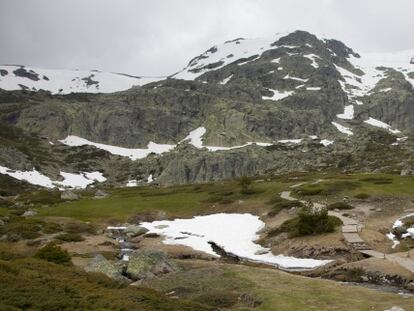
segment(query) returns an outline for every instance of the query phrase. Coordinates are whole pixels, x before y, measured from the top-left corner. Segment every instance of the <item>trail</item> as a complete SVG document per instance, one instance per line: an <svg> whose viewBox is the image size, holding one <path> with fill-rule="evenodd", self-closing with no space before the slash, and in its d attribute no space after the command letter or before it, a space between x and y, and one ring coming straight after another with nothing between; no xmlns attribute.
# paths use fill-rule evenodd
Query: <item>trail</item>
<svg viewBox="0 0 414 311"><path fill-rule="evenodd" d="M328 215L337 217L343 222L342 229L342 233L345 240L351 247L357 250L362 253L371 257L385 259L398 264L408 270L414 273L414 260L409 258L405 258L394 254L387 254L373 250L370 248L360 236L359 233L362 229L363 225L359 223L359 221L349 217L345 216L338 212L332 211L328 211ZM281 198L292 201L299 201L303 203L307 203L305 201L297 199L291 196L291 191L283 191L280 195ZM313 203L316 208L321 208L326 206L321 203L315 202ZM295 188L295 185L291 187L291 188Z"/></svg>

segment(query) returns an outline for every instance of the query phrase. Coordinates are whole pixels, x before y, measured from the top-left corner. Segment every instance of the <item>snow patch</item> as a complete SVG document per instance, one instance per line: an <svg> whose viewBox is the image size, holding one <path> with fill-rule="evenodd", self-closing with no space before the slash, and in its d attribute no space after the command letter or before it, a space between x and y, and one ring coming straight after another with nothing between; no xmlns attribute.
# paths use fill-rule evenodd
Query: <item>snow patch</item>
<svg viewBox="0 0 414 311"><path fill-rule="evenodd" d="M92 142L88 140L74 135L71 135L66 138L58 141L64 144L70 146L77 146L90 145L100 149L108 151L112 154L121 156L128 157L133 160L141 159L147 157L151 153L161 154L169 151L175 148L176 145L162 144L157 144L150 141L146 149L139 149L127 148L110 145Z"/></svg>
<svg viewBox="0 0 414 311"><path fill-rule="evenodd" d="M364 121L364 122L373 126L385 129L389 131L394 134L397 134L402 132L397 129L393 129L390 125L379 120L375 119L371 117L369 117L369 119Z"/></svg>
<svg viewBox="0 0 414 311"><path fill-rule="evenodd" d="M228 83L233 76L233 74L231 75L219 82L219 84L220 84L224 85Z"/></svg>
<svg viewBox="0 0 414 311"><path fill-rule="evenodd" d="M307 54L302 56L309 59L313 62L311 64L315 69L319 68L319 66L318 62L315 60L320 59L320 57L314 54Z"/></svg>
<svg viewBox="0 0 414 311"><path fill-rule="evenodd" d="M354 106L352 105L347 105L349 106L345 106L344 111L342 114L337 114L337 117L341 119L343 119L352 120L354 117Z"/></svg>
<svg viewBox="0 0 414 311"><path fill-rule="evenodd" d="M350 128L344 126L340 124L335 122L331 122L338 130L339 131L342 133L346 134L350 136L351 135L353 135L353 133Z"/></svg>
<svg viewBox="0 0 414 311"><path fill-rule="evenodd" d="M25 181L31 184L40 186L48 188L62 187L75 188L86 188L87 186L96 182L102 182L106 181L106 179L101 172L83 172L76 174L74 173L60 172L60 174L63 178L63 181L53 181L48 177L39 172L34 169L31 171L25 171L13 170L6 167L0 166L0 174L4 174L19 180Z"/></svg>
<svg viewBox="0 0 414 311"><path fill-rule="evenodd" d="M213 250L209 242L214 242L228 252L244 258L251 261L269 264L286 268L303 268L312 269L327 264L330 260L302 259L280 255L273 255L268 248L264 248L255 242L259 237L258 232L264 228L264 223L256 216L249 214L227 214L221 213L204 216L196 216L190 219L176 219L171 221L167 220L141 223L140 225L148 229L150 233L155 233L164 236L163 244L172 245L184 245L217 257L219 257Z"/></svg>
<svg viewBox="0 0 414 311"><path fill-rule="evenodd" d="M265 100L270 100L277 101L285 98L293 94L295 92L291 91L285 91L281 92L277 90L271 89L268 90L272 92L273 92L273 96L267 97L269 96L262 96L262 99Z"/></svg>

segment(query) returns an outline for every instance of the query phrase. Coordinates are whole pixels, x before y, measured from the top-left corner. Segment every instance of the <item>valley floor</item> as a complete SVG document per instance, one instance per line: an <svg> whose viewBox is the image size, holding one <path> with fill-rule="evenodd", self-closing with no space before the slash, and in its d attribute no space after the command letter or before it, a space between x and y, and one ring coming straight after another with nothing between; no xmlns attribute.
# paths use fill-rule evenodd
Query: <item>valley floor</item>
<svg viewBox="0 0 414 311"><path fill-rule="evenodd" d="M165 251L180 267L179 271L142 282L139 287L127 286L128 290L122 294L131 297L148 287L157 290L149 300L158 302L139 306L144 310L194 310L198 308L232 310L389 310L393 307L399 307L406 311L414 310L414 296L396 293L414 291L414 272L399 261L406 262L414 258L414 244L411 238L402 239L395 249L387 237L396 219L414 211L414 177L380 174L340 174L334 173L296 174L254 180L249 186L249 192L243 193L236 181L164 188L144 187L113 189L102 189L110 195L99 199L93 197L96 190L90 189L79 192L80 199L72 201L62 200L57 192L42 190L23 193L17 198L10 199L11 203L0 208L0 216L4 223L0 228L2 239L0 243L1 284L8 284L8 289L0 291L1 298L11 310L22 308L22 303L41 310L37 301L48 292L42 289L34 296L15 289L16 296L5 298L21 283L11 277L10 271L17 271L22 281L35 274L34 282L45 273L60 273L60 266L30 258L43 245L53 240L71 254L73 266L63 268L72 282L67 291L82 293L75 283L89 277L82 270L96 254L102 254L109 260L118 261L119 243L107 236L106 227L165 219L186 218L217 213L250 213L258 216L267 225L260 233L259 243L271 249L273 253L303 258L330 259L333 263L311 272L303 272L296 275L258 264L235 264L225 258L219 259L186 246L163 244L163 237L152 236L136 239L134 246L140 249L154 249ZM332 210L330 214L354 220L359 228L358 235L370 249L370 258L346 240L343 230L348 224L344 222L335 232L308 236L289 236L284 233L274 235L268 234L297 215L297 208L285 202L296 198L326 205L345 202L353 207L348 210ZM110 293L100 287L94 286L97 296L116 295L122 288ZM68 294L66 298L71 306L79 303L77 295ZM70 234L68 240L58 240L62 233ZM34 211L33 216L21 217L24 211ZM134 310L138 305L126 304L125 310ZM108 279L109 288L119 288ZM382 290L365 288L370 284ZM114 305L108 304L108 309L117 310ZM163 307L155 307L162 299ZM189 305L183 309L181 303ZM285 199L280 201L281 192ZM385 260L380 256L385 253Z"/></svg>

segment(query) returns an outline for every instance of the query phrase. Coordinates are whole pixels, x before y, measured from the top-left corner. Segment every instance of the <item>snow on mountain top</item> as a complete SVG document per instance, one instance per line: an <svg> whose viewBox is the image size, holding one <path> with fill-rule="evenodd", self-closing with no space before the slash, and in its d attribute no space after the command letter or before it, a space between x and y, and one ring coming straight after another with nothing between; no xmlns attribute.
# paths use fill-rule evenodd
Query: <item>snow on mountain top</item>
<svg viewBox="0 0 414 311"><path fill-rule="evenodd" d="M211 70L215 70L241 59L246 59L246 62L240 63L240 65L254 60L249 58L256 58L260 57L262 53L268 50L283 47L291 49L298 48L298 46L286 46L288 45L273 46L271 45L281 38L289 34L290 33L278 33L271 37L265 38L247 39L241 38L225 42L223 44L214 46L199 56L190 61L190 64L181 71L173 75L172 77L178 79L193 80L204 73ZM317 67L317 55L310 54L305 56L312 61L312 66Z"/></svg>
<svg viewBox="0 0 414 311"><path fill-rule="evenodd" d="M152 77L137 77L119 73L112 73L93 70L66 70L42 69L13 65L2 65L0 68L0 88L6 90L20 90L22 89L34 91L42 90L49 91L53 94L64 94L85 92L86 93L108 93L126 90L134 86L145 84L163 79L162 77L158 78Z"/></svg>

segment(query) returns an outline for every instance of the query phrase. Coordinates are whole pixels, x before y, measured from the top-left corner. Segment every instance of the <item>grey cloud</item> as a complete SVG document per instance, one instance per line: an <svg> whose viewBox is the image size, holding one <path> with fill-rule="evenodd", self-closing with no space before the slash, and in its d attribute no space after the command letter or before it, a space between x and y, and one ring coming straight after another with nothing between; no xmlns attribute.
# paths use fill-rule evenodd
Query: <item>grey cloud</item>
<svg viewBox="0 0 414 311"><path fill-rule="evenodd" d="M279 32L301 29L341 40L358 51L390 51L414 48L414 36L410 33L414 27L414 20L411 16L414 9L414 1L410 0L312 0L208 0L111 0L0 0L0 40L1 44L0 63L16 63L48 68L71 68L96 69L145 75L160 75L173 73L186 65L189 60L215 44L237 37L263 37Z"/></svg>

